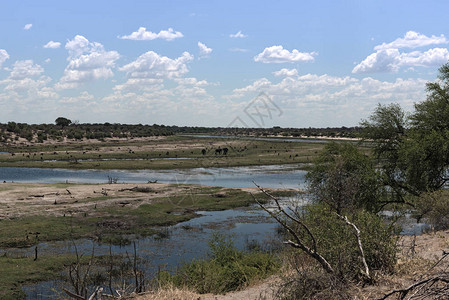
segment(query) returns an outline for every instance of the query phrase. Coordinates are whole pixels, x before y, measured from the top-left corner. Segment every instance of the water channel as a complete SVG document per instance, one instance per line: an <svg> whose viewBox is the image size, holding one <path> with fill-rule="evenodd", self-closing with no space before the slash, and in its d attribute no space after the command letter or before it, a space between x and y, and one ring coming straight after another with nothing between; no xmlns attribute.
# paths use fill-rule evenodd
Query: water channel
<svg viewBox="0 0 449 300"><path fill-rule="evenodd" d="M12 182L57 183L61 182L94 184L107 182L108 176L118 178L118 182L133 183L145 183L156 180L162 183L200 184L212 186L231 187L254 187L253 181L265 188L292 188L299 189L305 187L305 177L306 171L302 170L300 164L286 165L216 168L201 168L177 170L141 170L137 171L111 170L106 171L90 170L44 169L26 168L0 168L0 181ZM190 261L194 258L201 258L205 256L208 250L208 242L213 234L217 232L232 235L236 245L239 249L243 249L250 243L257 243L265 245L269 242L277 241L276 229L278 225L270 219L266 213L255 207L251 207L221 211L197 212L200 217L166 228L169 238L159 239L152 237L137 240L137 255L147 262L145 268L149 277L153 276L159 269L174 270L180 263ZM52 291L61 283L49 281L33 285L28 285L23 287L28 299L55 299ZM42 243L37 246L42 253L74 253L75 249L73 242L62 241L50 243ZM90 240L76 240L75 244L78 251L88 254L95 248L95 255L108 255L110 246L99 244ZM403 224L403 234L420 234L426 224L416 224L411 221ZM133 245L126 246L111 246L113 254L133 253ZM26 249L13 249L13 255L33 257L34 247ZM6 251L10 254L12 249L0 249L0 255Z"/></svg>

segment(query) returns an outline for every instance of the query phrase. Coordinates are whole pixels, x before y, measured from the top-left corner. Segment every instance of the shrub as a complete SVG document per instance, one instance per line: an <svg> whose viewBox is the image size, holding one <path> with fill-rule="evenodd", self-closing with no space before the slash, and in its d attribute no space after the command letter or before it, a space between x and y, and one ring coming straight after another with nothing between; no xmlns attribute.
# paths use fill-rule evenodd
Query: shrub
<svg viewBox="0 0 449 300"><path fill-rule="evenodd" d="M334 213L322 205L315 204L304 207L304 220L311 230L317 241L317 251L333 266L336 276L344 280L354 280L358 281L363 278L363 274L361 274L362 266L361 256L354 230L351 226L349 226ZM385 225L381 217L363 210L359 210L352 213L349 217L350 221L358 227L361 233L361 240L367 264L371 271L392 272L396 259L396 245L395 228Z"/></svg>
<svg viewBox="0 0 449 300"><path fill-rule="evenodd" d="M194 290L199 293L213 293L218 294L236 290L246 285L252 280L265 278L274 273L279 267L279 262L273 254L257 251L251 252L247 252L239 250L235 247L231 238L220 234L215 234L209 242L210 252L206 259L194 260L192 262L183 264L173 276L166 272L161 274L159 278L160 284L171 284L180 287L186 287Z"/></svg>

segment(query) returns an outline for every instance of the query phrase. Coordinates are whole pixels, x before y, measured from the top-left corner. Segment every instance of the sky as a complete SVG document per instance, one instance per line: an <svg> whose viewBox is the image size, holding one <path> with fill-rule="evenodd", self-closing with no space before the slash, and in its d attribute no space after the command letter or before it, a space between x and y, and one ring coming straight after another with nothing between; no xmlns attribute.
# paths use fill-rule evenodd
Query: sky
<svg viewBox="0 0 449 300"><path fill-rule="evenodd" d="M99 123L158 124L184 126L235 127L328 127L355 126L370 115L378 104L399 103L406 111L413 111L413 104L426 99L425 83L436 80L439 67L449 61L449 24L447 20L449 1L320 0L316 1L190 1L136 1L83 1L20 1L6 0L1 2L0 17L0 122L53 123L56 118L62 116L81 123Z"/></svg>

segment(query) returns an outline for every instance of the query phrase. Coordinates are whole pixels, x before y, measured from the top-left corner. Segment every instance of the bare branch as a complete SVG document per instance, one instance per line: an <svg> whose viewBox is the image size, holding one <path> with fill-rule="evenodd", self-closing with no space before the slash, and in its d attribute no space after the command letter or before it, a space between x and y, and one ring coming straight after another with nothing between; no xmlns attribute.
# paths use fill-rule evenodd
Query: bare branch
<svg viewBox="0 0 449 300"><path fill-rule="evenodd" d="M429 283L433 284L438 282L439 281L446 283L449 283L449 278L444 277L440 275L437 276L428 278L424 280L415 283L406 288L402 289L398 289L391 291L383 296L383 297L376 299L379 300L384 300L393 295L397 293L399 293L398 299L404 299L410 291L411 291L415 288L424 286L425 284ZM428 291L424 291L425 294Z"/></svg>
<svg viewBox="0 0 449 300"><path fill-rule="evenodd" d="M361 270L364 275L369 279L371 279L370 274L369 268L365 258L365 256L362 244L361 239L360 231L356 225L348 220L347 216L343 216L337 213L335 213L338 217L344 221L348 225L354 228L355 234L357 239L358 245L359 250L361 255L361 259L365 270Z"/></svg>
<svg viewBox="0 0 449 300"><path fill-rule="evenodd" d="M295 241L288 240L284 242L284 243L296 248L300 249L319 263L320 263L324 270L329 273L334 273L333 268L325 258L317 252L315 239L313 235L306 225L298 219L294 218L284 211L280 205L277 198L271 195L265 191L256 184L256 185L264 194L268 196L276 202L277 207L278 211L287 217L291 220L299 224L306 230L313 241L313 247L311 248L305 245L301 239L295 231L288 225L286 221L282 220L279 215L269 210L252 194L251 195L261 208L265 211L272 217L291 234Z"/></svg>
<svg viewBox="0 0 449 300"><path fill-rule="evenodd" d="M286 212L280 205L278 199L269 193L269 192L262 188L253 181L257 188L267 196L273 200L274 200L277 206L278 210L288 218L299 225L304 228L311 239L312 241L312 247L315 252L317 251L316 246L316 240L314 236L306 225L302 222L301 222L299 218L295 218Z"/></svg>

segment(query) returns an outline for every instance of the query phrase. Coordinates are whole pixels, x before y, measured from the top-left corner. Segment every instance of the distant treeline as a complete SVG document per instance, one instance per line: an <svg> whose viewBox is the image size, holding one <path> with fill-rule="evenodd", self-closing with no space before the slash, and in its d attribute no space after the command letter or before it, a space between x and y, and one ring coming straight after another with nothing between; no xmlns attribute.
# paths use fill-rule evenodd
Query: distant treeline
<svg viewBox="0 0 449 300"><path fill-rule="evenodd" d="M272 136L299 137L318 137L322 136L339 137L356 137L359 131L359 127L319 128L283 128L279 127L267 128L238 128L171 126L152 124L154 125L144 125L140 124L136 125L109 123L98 124L82 123L73 123L69 120L64 118L58 118L54 124L32 124L9 122L6 124L0 122L0 142L11 142L19 140L21 138L31 141L42 142L46 140L57 140L62 141L64 138L77 140L88 139L93 139L102 140L106 138L131 138L161 136L168 136L178 134L197 134L220 135L257 136Z"/></svg>

